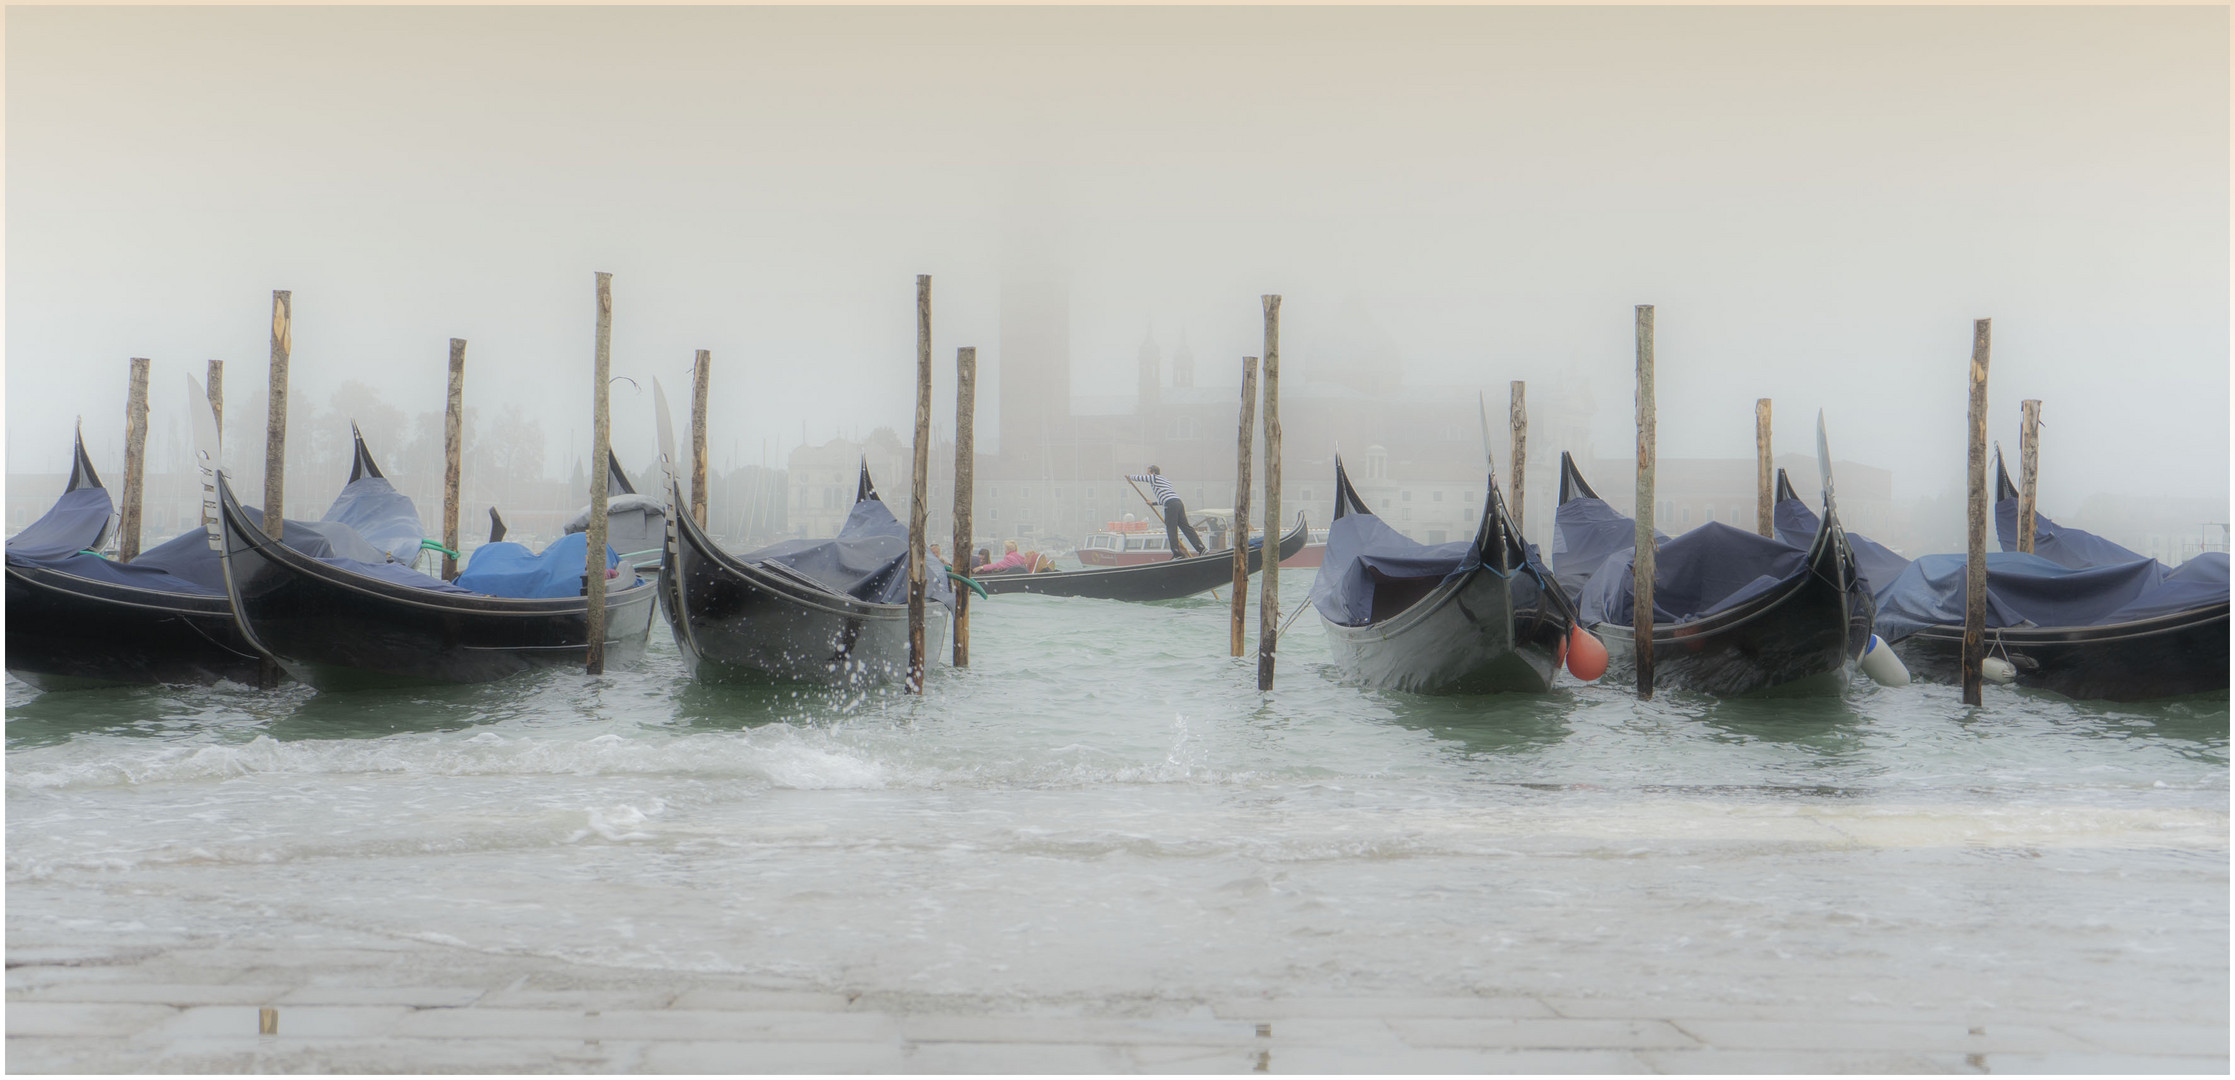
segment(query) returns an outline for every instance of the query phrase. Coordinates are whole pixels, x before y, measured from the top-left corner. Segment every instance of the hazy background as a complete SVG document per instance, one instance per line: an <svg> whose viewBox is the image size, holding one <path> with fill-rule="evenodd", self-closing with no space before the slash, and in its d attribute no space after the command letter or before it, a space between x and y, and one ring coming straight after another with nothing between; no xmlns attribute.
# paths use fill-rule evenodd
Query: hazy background
<svg viewBox="0 0 2235 1080"><path fill-rule="evenodd" d="M714 464L778 464L798 441L911 423L915 273L935 274L939 417L951 419L952 348L977 344L988 391L997 386L1002 252L1021 242L1059 250L1070 267L1072 384L1078 398L1130 395L1143 333L1189 340L1202 386L1238 384L1237 357L1259 351L1259 293L1285 294L1284 362L1303 374L1346 359L1314 344L1331 311L1364 311L1402 355L1407 384L1495 385L1576 373L1594 388L1602 453L1631 439L1632 304L1659 305L1659 452L1668 457L1752 457L1752 399L1778 400L1780 451L1808 448L1807 418L1826 409L1837 455L1893 469L1897 499L1960 491L1970 319L1995 318L1991 433L2014 452L2019 399L2045 399L2042 508L2055 515L2095 492L2225 497L2229 481L2229 30L2225 8L2005 9L234 9L12 8L6 14L6 448L10 473L63 470L74 416L104 470L120 468L126 357L153 357L156 448L180 425L181 373L226 359L230 415L264 387L270 289L294 290L294 394L322 407L351 379L407 414L441 409L448 337L470 338L468 403L540 419L552 477L587 450L594 270L615 273L614 371L646 383L616 386L615 442L632 463L651 454L650 375L684 393L692 349L714 350ZM996 397L980 408L981 450L997 449Z"/></svg>

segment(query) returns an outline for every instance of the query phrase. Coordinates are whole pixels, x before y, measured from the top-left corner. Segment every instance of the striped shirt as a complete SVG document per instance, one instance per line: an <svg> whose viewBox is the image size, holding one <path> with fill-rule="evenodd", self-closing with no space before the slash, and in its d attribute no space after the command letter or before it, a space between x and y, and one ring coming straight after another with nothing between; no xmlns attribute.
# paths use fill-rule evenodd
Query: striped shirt
<svg viewBox="0 0 2235 1080"><path fill-rule="evenodd" d="M1181 500L1176 490L1161 474L1149 474L1147 475L1132 475L1127 478L1132 481L1149 483L1156 496L1156 502L1161 505Z"/></svg>

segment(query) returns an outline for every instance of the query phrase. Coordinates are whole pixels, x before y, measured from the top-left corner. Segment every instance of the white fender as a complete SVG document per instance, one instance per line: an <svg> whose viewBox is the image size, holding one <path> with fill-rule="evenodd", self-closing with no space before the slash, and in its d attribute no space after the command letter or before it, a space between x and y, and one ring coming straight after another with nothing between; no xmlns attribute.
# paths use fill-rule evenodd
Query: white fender
<svg viewBox="0 0 2235 1080"><path fill-rule="evenodd" d="M2008 685L2016 679L2017 671L2013 663L1998 657L1989 656L1982 658L1981 672L1983 680L1999 685Z"/></svg>
<svg viewBox="0 0 2235 1080"><path fill-rule="evenodd" d="M1891 687L1908 686L1911 681L1910 674L1902 662L1881 638L1874 634L1870 638L1857 664L1867 676L1880 685Z"/></svg>

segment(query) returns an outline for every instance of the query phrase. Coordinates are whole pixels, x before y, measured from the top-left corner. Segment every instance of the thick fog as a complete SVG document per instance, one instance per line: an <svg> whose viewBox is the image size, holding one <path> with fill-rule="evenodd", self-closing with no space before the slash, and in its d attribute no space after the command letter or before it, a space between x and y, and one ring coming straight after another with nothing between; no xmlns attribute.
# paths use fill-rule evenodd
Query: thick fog
<svg viewBox="0 0 2235 1080"><path fill-rule="evenodd" d="M307 418L372 396L403 420L442 409L448 338L469 339L467 399L480 417L540 425L542 473L561 477L589 446L594 270L615 275L616 440L631 465L652 454L651 378L682 408L693 350L713 351L713 464L775 464L800 443L912 424L916 273L934 274L940 431L950 428L954 347L975 344L985 367L980 449L996 451L1002 274L1024 264L1068 274L1071 393L1087 404L1132 395L1143 336L1192 347L1199 385L1236 386L1240 356L1260 352L1260 293L1285 295L1284 363L1323 379L1370 327L1411 386L1490 387L1496 415L1507 379L1588 385L1599 452L1621 455L1631 440L1632 305L1658 305L1659 452L1666 457L1751 458L1755 397L1777 400L1780 452L1807 451L1822 408L1837 456L1892 469L1895 498L1933 498L1961 490L1971 319L1994 318L1991 434L2015 452L2020 399L2044 400L2043 509L2066 513L2092 494L2208 497L2224 504L2229 482L2229 25L2225 8L1717 9L164 9L28 7L7 14L6 447L10 474L62 471L77 416L98 463L120 471L127 357L152 357L157 460L183 440L181 375L225 359L231 460L261 459L261 441L235 421L263 398L271 289L293 290L293 389Z"/></svg>

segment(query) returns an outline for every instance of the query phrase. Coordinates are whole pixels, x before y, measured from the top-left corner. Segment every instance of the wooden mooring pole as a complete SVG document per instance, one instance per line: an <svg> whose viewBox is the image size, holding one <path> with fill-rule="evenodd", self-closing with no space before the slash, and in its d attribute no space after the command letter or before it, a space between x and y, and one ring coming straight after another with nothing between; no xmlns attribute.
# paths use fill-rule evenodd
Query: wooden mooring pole
<svg viewBox="0 0 2235 1080"><path fill-rule="evenodd" d="M1772 403L1770 398L1759 398L1756 403L1757 475L1757 532L1764 537L1774 537L1774 503L1772 443Z"/></svg>
<svg viewBox="0 0 2235 1080"><path fill-rule="evenodd" d="M145 449L148 427L148 385L150 361L145 358L131 358L127 406L123 503L119 525L120 532L118 558L122 562L130 562L140 553L145 470Z"/></svg>
<svg viewBox="0 0 2235 1080"><path fill-rule="evenodd" d="M1655 568L1654 521L1655 499L1654 312L1653 305L1638 305L1635 309L1637 383L1636 396L1637 461L1633 587L1634 594L1633 623L1638 696L1649 701L1653 691L1653 591Z"/></svg>
<svg viewBox="0 0 2235 1080"><path fill-rule="evenodd" d="M1258 687L1261 692L1273 689L1279 621L1279 577L1281 521L1281 430L1278 405L1280 295L1268 294L1262 297L1265 333L1263 372L1265 459L1265 523L1261 557L1260 628Z"/></svg>
<svg viewBox="0 0 2235 1080"><path fill-rule="evenodd" d="M909 668L906 691L912 694L922 694L927 660L926 635L926 532L928 525L928 489L931 370L931 275L917 275L917 322L918 336L914 446L910 510L908 592Z"/></svg>
<svg viewBox="0 0 2235 1080"><path fill-rule="evenodd" d="M1969 371L1968 462L1968 533L1965 618L1961 649L1961 692L1964 705L1982 705L1982 667L1984 656L1984 625L1986 598L1986 538L1988 525L1987 448L1987 389L1991 342L1991 319L1977 319L1974 323L1973 349Z"/></svg>
<svg viewBox="0 0 2235 1080"><path fill-rule="evenodd" d="M1507 419L1513 424L1513 478L1505 482L1507 489L1513 493L1512 504L1505 508L1513 514L1513 530L1525 549L1529 542L1522 521L1527 512L1522 505L1528 498L1529 430L1529 384L1515 378L1513 382L1513 400Z"/></svg>
<svg viewBox="0 0 2235 1080"><path fill-rule="evenodd" d="M952 564L965 579L955 590L953 665L958 668L968 667L968 610L971 593L967 580L973 572L972 558L973 544L974 432L976 347L960 347L958 351L955 448Z"/></svg>
<svg viewBox="0 0 2235 1080"><path fill-rule="evenodd" d="M206 393L216 425L222 440L223 400L222 384L223 374L223 364L221 360L212 359L207 362L207 388Z"/></svg>
<svg viewBox="0 0 2235 1080"><path fill-rule="evenodd" d="M603 674L607 615L605 603L608 535L609 492L606 465L609 460L610 427L609 398L611 324L612 318L611 273L595 272L597 312L594 363L593 419L593 443L590 460L598 465L589 482L590 512L587 533L585 574L586 618L586 672L592 676Z"/></svg>
<svg viewBox="0 0 2235 1080"><path fill-rule="evenodd" d="M1236 489L1232 532L1233 552L1233 594L1231 598L1231 656L1238 658L1244 656L1247 582L1247 538L1252 487L1251 462L1258 378L1258 357L1244 357L1242 391L1240 411Z"/></svg>
<svg viewBox="0 0 2235 1080"><path fill-rule="evenodd" d="M291 290L274 290L270 350L269 402L265 472L265 489L262 525L267 536L275 540L283 537L284 519L283 493L288 392L288 369L291 352Z"/></svg>
<svg viewBox="0 0 2235 1080"><path fill-rule="evenodd" d="M449 361L444 433L445 464L443 518L443 541L442 580L455 580L458 571L456 552L461 551L462 419L465 358L467 343L465 339L451 338L449 342Z"/></svg>
<svg viewBox="0 0 2235 1080"><path fill-rule="evenodd" d="M2034 553L2036 541L2036 509L2038 466L2038 434L2041 401L2037 399L2026 399L2021 403L2022 417L2020 440L2020 482L2019 489L2017 551Z"/></svg>
<svg viewBox="0 0 2235 1080"><path fill-rule="evenodd" d="M695 354L692 414L691 511L694 520L702 529L707 525L709 500L708 485L708 448L707 435L710 370L710 350L700 349Z"/></svg>

